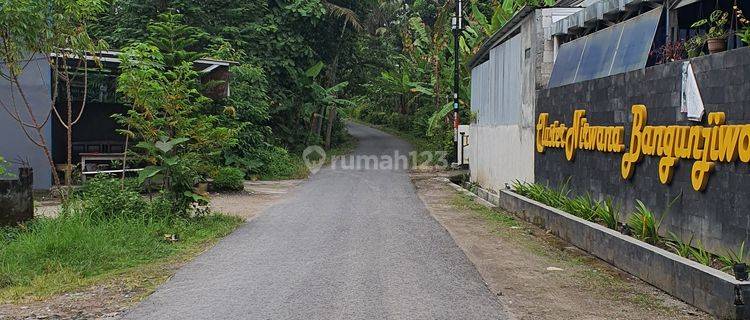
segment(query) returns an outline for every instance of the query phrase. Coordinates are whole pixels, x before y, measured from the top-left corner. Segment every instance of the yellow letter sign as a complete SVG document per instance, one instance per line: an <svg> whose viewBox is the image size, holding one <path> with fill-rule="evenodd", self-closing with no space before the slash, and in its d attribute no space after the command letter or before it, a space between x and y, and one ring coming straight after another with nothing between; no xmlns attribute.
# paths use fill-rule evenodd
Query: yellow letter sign
<svg viewBox="0 0 750 320"><path fill-rule="evenodd" d="M734 125L725 125L726 118L724 112L713 112L708 114L708 127L698 126L647 126L647 108L643 105L633 105L631 110L633 118L629 147L626 152L623 144L624 126L590 126L585 116L585 110L575 110L571 127L567 127L558 121L549 124L549 113L540 113L536 128L536 151L542 154L546 148L563 148L567 161L572 161L575 157L576 150L591 150L618 153L624 152L621 163L621 175L623 179L630 179L635 171L635 165L640 162L644 155L660 157L658 168L659 181L663 184L671 183L675 166L678 159L688 159L695 160L692 166L690 176L693 189L697 191L704 190L716 162L733 162L738 159L745 163L750 162L750 124Z"/></svg>

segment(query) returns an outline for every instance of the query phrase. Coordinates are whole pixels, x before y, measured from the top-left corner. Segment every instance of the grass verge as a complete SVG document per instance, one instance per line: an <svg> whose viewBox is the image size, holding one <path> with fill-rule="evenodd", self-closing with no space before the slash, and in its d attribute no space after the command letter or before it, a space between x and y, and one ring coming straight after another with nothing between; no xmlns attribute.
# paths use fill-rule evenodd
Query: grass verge
<svg viewBox="0 0 750 320"><path fill-rule="evenodd" d="M55 218L40 218L20 227L3 229L0 245L0 301L11 302L26 299L41 299L48 296L81 288L125 274L138 274L151 265L173 259L185 259L194 257L207 245L228 234L242 223L242 219L216 214L187 219L175 217L115 217L108 219L96 219L83 215L74 215ZM163 240L163 234L176 234L180 237L179 241L171 243Z"/></svg>

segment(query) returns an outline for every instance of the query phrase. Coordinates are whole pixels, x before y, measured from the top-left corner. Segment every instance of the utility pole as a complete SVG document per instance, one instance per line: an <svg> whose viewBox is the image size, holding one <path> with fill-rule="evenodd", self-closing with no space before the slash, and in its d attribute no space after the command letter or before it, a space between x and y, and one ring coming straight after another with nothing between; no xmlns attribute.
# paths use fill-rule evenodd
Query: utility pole
<svg viewBox="0 0 750 320"><path fill-rule="evenodd" d="M463 26L462 0L455 0L455 12L452 19L452 28L454 39L454 74L453 97L453 114L454 140L456 144L457 151L461 146L461 142L458 136L458 127L460 123L459 114L459 100L460 78L460 52L459 39Z"/></svg>

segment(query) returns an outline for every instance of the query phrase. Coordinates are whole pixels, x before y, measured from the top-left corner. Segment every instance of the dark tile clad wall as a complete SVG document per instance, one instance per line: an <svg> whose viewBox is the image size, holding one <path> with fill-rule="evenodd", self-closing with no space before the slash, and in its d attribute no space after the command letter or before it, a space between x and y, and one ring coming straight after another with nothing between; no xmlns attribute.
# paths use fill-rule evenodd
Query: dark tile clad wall
<svg viewBox="0 0 750 320"><path fill-rule="evenodd" d="M543 154L535 153L535 178L537 182L558 186L566 182L576 195L588 193L599 199L612 198L627 214L634 209L635 199L639 199L656 212L664 212L671 201L677 198L664 221L663 228L688 238L692 234L708 248L719 253L725 253L726 249L736 249L742 241L750 242L750 164L740 162L730 163L719 162L710 176L707 187L702 193L692 190L690 179L691 160L681 160L675 169L672 184L663 186L659 181L657 168L659 157L647 156L637 165L631 180L623 180L620 174L621 153L607 153L578 150L573 162L566 161L563 149L548 148ZM570 126L574 109L585 109L588 122L592 125L621 125L625 127L624 144L628 147L632 117L630 109L633 104L645 104L648 111L647 125L697 125L680 112L681 61L570 85L537 91L536 117L543 112L550 113L550 122L558 120ZM750 48L742 48L726 52L691 59L707 114L714 111L725 111L728 124L750 124ZM701 124L706 125L705 114Z"/></svg>

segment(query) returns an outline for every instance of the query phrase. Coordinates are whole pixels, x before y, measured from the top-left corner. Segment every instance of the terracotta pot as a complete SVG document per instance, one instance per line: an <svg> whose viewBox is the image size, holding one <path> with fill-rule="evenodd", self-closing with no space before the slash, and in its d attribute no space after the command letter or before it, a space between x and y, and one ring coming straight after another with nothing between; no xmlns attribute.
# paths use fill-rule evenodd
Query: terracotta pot
<svg viewBox="0 0 750 320"><path fill-rule="evenodd" d="M710 54L726 51L727 45L727 39L725 38L709 38L711 39L707 39L708 49Z"/></svg>

